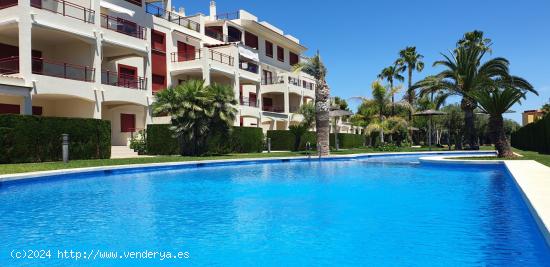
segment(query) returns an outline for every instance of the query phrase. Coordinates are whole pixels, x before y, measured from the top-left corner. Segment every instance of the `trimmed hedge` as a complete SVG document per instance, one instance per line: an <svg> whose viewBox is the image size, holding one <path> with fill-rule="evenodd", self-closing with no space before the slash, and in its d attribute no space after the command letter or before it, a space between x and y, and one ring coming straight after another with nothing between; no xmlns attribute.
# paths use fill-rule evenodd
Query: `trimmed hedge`
<svg viewBox="0 0 550 267"><path fill-rule="evenodd" d="M516 148L523 150L535 151L546 154L550 154L550 115L547 115L543 118L535 122L528 124L523 127L512 133L511 140L511 145Z"/></svg>
<svg viewBox="0 0 550 267"><path fill-rule="evenodd" d="M278 151L284 151L293 150L294 147L295 137L293 133L287 130L268 130L266 136L267 138L271 138L271 150ZM306 144L309 141L313 149L315 149L316 139L316 132L306 132L302 137L300 143L299 150L305 150Z"/></svg>
<svg viewBox="0 0 550 267"><path fill-rule="evenodd" d="M12 163L58 161L62 160L62 134L69 134L69 158L72 160L83 159L108 159L111 155L111 126L109 121L93 119L69 118L6 114L0 116L0 163Z"/></svg>
<svg viewBox="0 0 550 267"><path fill-rule="evenodd" d="M263 142L264 136L261 128L251 127L232 127L232 130L229 136L215 136L210 139L208 143L208 153L229 153L233 152L242 153L246 153L261 152L263 149ZM152 155L173 155L180 154L180 142L175 138L172 135L169 124L149 124L147 128L146 138L147 154Z"/></svg>
<svg viewBox="0 0 550 267"><path fill-rule="evenodd" d="M338 133L338 139L340 146L338 147L343 148L357 148L362 147L364 146L365 136L357 134L342 133ZM335 147L335 141L334 134L330 134L330 142L331 146Z"/></svg>
<svg viewBox="0 0 550 267"><path fill-rule="evenodd" d="M170 125L166 124L147 124L146 140L147 154L152 155L175 155L180 153L180 147L179 143L177 139L172 137L172 133L169 128Z"/></svg>
<svg viewBox="0 0 550 267"><path fill-rule="evenodd" d="M294 146L294 141L295 137L290 131L286 130L268 130L267 133L267 138L271 138L271 149L274 150L284 150L282 151L292 150ZM356 148L363 147L364 143L364 135L343 133L339 133L338 137L340 145L340 148ZM301 139L299 150L305 150L306 144L308 142L310 142L312 149L316 149L316 132L307 132ZM334 146L335 142L333 133L331 133L329 137L329 141L332 147Z"/></svg>

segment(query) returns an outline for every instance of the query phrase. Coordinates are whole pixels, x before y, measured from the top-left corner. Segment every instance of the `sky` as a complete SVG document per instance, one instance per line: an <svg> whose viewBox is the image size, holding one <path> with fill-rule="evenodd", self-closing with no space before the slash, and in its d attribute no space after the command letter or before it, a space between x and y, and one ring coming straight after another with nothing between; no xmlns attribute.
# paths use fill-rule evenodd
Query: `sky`
<svg viewBox="0 0 550 267"><path fill-rule="evenodd" d="M339 1L289 0L266 1L256 0L216 0L218 14L243 9L257 16L260 21L266 21L299 39L309 49L305 55L313 55L318 49L329 70L327 80L331 90L331 95L346 98L354 96L370 96L370 85L376 78L381 69L392 64L398 56L398 51L408 46L416 46L418 52L424 56L425 69L420 73L413 73L413 83L426 76L438 73L442 68L432 66L433 62L442 58L441 53L446 53L455 47L456 42L466 32L474 30L482 30L493 42L491 57L504 57L509 60L512 74L526 79L539 91L539 96L531 94L521 104L513 107L514 113L504 115L521 123L521 111L537 108L550 101L550 1L546 0L411 0L376 1L368 0L343 0ZM184 6L187 14L200 13L208 14L209 0L173 0L173 6ZM350 104L354 107L359 105L352 100ZM454 98L448 102L457 102L459 98Z"/></svg>

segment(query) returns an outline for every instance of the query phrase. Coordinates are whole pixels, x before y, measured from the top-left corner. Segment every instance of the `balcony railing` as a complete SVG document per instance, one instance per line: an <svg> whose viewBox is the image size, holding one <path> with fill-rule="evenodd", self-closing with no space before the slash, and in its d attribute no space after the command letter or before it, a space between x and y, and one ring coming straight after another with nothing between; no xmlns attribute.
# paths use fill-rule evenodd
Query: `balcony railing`
<svg viewBox="0 0 550 267"><path fill-rule="evenodd" d="M254 64L255 63L245 62L240 62L239 67L240 69L257 74L258 74L259 69L258 65Z"/></svg>
<svg viewBox="0 0 550 267"><path fill-rule="evenodd" d="M13 6L17 6L18 4L18 0L0 0L0 9L8 8Z"/></svg>
<svg viewBox="0 0 550 267"><path fill-rule="evenodd" d="M191 61L202 58L201 57L201 49L197 49L193 52L194 51L188 52L175 52L171 53L171 61L174 62L178 62Z"/></svg>
<svg viewBox="0 0 550 267"><path fill-rule="evenodd" d="M232 66L234 66L234 57L230 56L220 52L210 49L209 52L209 56L211 60L219 62Z"/></svg>
<svg viewBox="0 0 550 267"><path fill-rule="evenodd" d="M275 77L267 78L263 77L261 83L263 85L281 84L285 83L284 82L284 78L282 77Z"/></svg>
<svg viewBox="0 0 550 267"><path fill-rule="evenodd" d="M145 84L146 79L142 77L129 75L124 74L107 70L102 70L101 76L101 80L102 84L128 88L144 90L146 82Z"/></svg>
<svg viewBox="0 0 550 267"><path fill-rule="evenodd" d="M83 21L87 23L94 24L95 11L73 3L67 1L61 0L52 0L53 5L48 3L46 4L41 1L43 0L39 0L35 1L31 1L31 6L37 8L50 11L68 17Z"/></svg>
<svg viewBox="0 0 550 267"><path fill-rule="evenodd" d="M284 108L280 106L276 106L272 105L270 106L264 105L262 108L263 111L273 112L280 113L284 113Z"/></svg>
<svg viewBox="0 0 550 267"><path fill-rule="evenodd" d="M94 77L95 69L91 67L87 66L49 60L42 58L33 57L32 60L32 72L35 74L50 76L61 78L83 81L90 82L94 82Z"/></svg>
<svg viewBox="0 0 550 267"><path fill-rule="evenodd" d="M166 10L153 4L147 3L145 8L146 12L155 16L166 20L184 27L197 32L200 32L200 24L185 17L183 17L175 13Z"/></svg>
<svg viewBox="0 0 550 267"><path fill-rule="evenodd" d="M12 57L8 57L0 59L0 74L8 75L10 74L14 74L19 72L19 57L13 56Z"/></svg>
<svg viewBox="0 0 550 267"><path fill-rule="evenodd" d="M248 97L242 97L244 98L240 99L240 105L245 106L254 107L258 107L257 99L251 99Z"/></svg>
<svg viewBox="0 0 550 267"><path fill-rule="evenodd" d="M101 27L118 32L123 34L141 39L146 39L146 28L143 27L135 23L121 18L115 17L110 16L105 14L101 14Z"/></svg>
<svg viewBox="0 0 550 267"><path fill-rule="evenodd" d="M236 12L223 13L216 16L216 19L219 20L233 20L238 19L240 18L240 14L237 10Z"/></svg>
<svg viewBox="0 0 550 267"><path fill-rule="evenodd" d="M213 30L209 28L205 28L205 35L206 35L214 39L224 42L239 42L242 41L238 38L228 35L223 34L217 31Z"/></svg>

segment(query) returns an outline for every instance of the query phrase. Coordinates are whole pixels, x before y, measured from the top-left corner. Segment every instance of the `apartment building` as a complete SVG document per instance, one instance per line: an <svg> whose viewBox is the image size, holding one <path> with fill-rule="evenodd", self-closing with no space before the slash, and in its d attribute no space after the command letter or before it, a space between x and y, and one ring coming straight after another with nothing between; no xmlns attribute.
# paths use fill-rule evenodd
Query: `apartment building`
<svg viewBox="0 0 550 267"><path fill-rule="evenodd" d="M306 49L296 38L243 10L231 13L217 14L215 1L211 1L208 15L202 14L186 15L184 8L173 10L171 0L159 2L135 0L0 0L0 113L13 113L65 117L95 118L112 121L112 145L126 145L131 135L152 123L167 123L169 118L152 116L151 107L156 92L190 79L201 79L208 83L221 83L231 85L239 102L236 125L272 129L285 129L302 119L295 113L302 104L314 100L314 79L305 73L295 73L292 69Z"/></svg>
<svg viewBox="0 0 550 267"><path fill-rule="evenodd" d="M522 114L522 126L524 126L528 124L536 121L543 118L544 116L544 112L543 114L542 110L525 110Z"/></svg>

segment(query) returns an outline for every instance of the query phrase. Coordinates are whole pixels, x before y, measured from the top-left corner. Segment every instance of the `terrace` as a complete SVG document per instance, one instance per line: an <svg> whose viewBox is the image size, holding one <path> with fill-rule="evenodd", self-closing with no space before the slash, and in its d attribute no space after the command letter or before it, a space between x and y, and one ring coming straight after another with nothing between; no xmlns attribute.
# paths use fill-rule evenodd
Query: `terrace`
<svg viewBox="0 0 550 267"><path fill-rule="evenodd" d="M130 21L117 17L110 16L106 14L101 14L101 27L123 34L144 40L146 39L146 28L139 25L134 22Z"/></svg>
<svg viewBox="0 0 550 267"><path fill-rule="evenodd" d="M106 70L102 70L101 76L101 80L102 84L132 89L145 90L146 78L134 75L125 74L117 72Z"/></svg>
<svg viewBox="0 0 550 267"><path fill-rule="evenodd" d="M53 0L49 1L43 0L34 0L30 2L32 7L48 11L67 17L82 21L86 23L95 24L95 11L91 9L85 7L68 1L60 0ZM11 2L9 0L5 2ZM0 7L2 6L0 3Z"/></svg>
<svg viewBox="0 0 550 267"><path fill-rule="evenodd" d="M146 3L145 10L148 13L160 18L162 18L168 21L176 24L196 32L200 32L200 24L186 17L181 16L177 14L166 10L161 7L155 5L150 3Z"/></svg>

